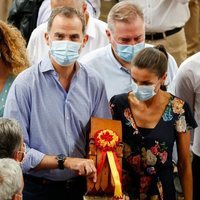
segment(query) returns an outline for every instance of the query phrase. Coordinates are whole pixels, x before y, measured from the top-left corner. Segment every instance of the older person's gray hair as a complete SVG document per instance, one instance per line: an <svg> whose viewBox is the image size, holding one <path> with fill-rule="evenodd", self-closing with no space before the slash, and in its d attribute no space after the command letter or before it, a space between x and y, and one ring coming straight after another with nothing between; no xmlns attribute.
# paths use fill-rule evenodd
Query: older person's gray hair
<svg viewBox="0 0 200 200"><path fill-rule="evenodd" d="M143 22L144 20L144 16L142 11L140 7L129 0L124 0L126 1L122 1L113 6L110 11L107 18L108 27L110 31L114 31L115 23L116 22L122 22L129 23L132 21L136 20L138 17L142 19Z"/></svg>
<svg viewBox="0 0 200 200"><path fill-rule="evenodd" d="M4 158L8 157L9 158L13 158L15 152L19 150L20 150L21 145L23 140L23 137L20 126L17 122L16 120L12 119L4 118L0 118L0 158Z"/></svg>
<svg viewBox="0 0 200 200"><path fill-rule="evenodd" d="M13 196L14 195L21 192L22 188L22 179L23 181L22 171L20 166L14 159L6 158L2 158L4 159L0 159L0 199L3 200L12 200Z"/></svg>

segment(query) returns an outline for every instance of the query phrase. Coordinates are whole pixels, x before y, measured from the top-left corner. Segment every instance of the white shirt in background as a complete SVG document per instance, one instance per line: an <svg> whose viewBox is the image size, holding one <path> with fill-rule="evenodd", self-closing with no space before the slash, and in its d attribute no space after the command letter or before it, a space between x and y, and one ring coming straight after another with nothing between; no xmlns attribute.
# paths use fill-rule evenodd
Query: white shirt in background
<svg viewBox="0 0 200 200"><path fill-rule="evenodd" d="M50 0L44 0L41 5L39 9L37 21L37 26L38 26L43 23L47 22L51 13L51 9Z"/></svg>
<svg viewBox="0 0 200 200"><path fill-rule="evenodd" d="M194 114L195 119L198 125L198 127L194 129L194 134L192 150L196 155L200 157L200 52L199 52L185 60L181 65L178 70L176 77L174 81L175 91L175 95L181 98L185 101L189 103L191 109Z"/></svg>
<svg viewBox="0 0 200 200"><path fill-rule="evenodd" d="M86 0L87 5L87 9L88 11L93 17L98 18L100 17L101 0Z"/></svg>
<svg viewBox="0 0 200 200"><path fill-rule="evenodd" d="M147 33L160 32L164 32L168 30L171 30L178 27L183 27L188 20L190 16L190 13L188 5L189 0L138 0L132 0L132 2L140 6L144 14L145 20L145 28L146 28L145 32Z"/></svg>

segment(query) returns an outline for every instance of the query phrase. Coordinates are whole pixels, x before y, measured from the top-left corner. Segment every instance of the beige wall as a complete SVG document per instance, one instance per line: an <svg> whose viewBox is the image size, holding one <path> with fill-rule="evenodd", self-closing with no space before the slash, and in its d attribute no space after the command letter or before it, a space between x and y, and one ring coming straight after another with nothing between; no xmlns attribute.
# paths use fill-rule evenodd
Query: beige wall
<svg viewBox="0 0 200 200"><path fill-rule="evenodd" d="M12 2L12 0L0 0L0 20L6 21L8 16L9 9Z"/></svg>
<svg viewBox="0 0 200 200"><path fill-rule="evenodd" d="M115 0L102 0L101 3L101 12L100 19L106 22L107 20L107 15L112 7L119 1Z"/></svg>

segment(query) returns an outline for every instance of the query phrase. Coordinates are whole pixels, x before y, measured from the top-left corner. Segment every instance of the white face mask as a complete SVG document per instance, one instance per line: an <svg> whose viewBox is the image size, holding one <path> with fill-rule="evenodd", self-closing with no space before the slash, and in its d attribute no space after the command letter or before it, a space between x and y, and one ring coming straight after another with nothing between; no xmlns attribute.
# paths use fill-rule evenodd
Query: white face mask
<svg viewBox="0 0 200 200"><path fill-rule="evenodd" d="M131 86L132 87L132 91L138 100L142 101L146 101L150 99L156 94L155 90L155 86L153 85L142 85L138 86L133 80Z"/></svg>
<svg viewBox="0 0 200 200"><path fill-rule="evenodd" d="M79 57L79 53L81 45L81 43L68 41L64 40L62 41L52 41L52 43L50 49L50 53L51 55L58 64L63 67L66 67L75 62Z"/></svg>

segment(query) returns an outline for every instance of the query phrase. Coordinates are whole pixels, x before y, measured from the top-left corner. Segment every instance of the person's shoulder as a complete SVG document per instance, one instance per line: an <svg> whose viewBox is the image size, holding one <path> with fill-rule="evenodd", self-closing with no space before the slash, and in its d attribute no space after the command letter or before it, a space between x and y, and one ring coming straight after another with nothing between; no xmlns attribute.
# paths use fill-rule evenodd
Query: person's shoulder
<svg viewBox="0 0 200 200"><path fill-rule="evenodd" d="M125 107L128 106L128 93L121 93L123 94L114 95L110 100L111 104L116 105L125 105Z"/></svg>
<svg viewBox="0 0 200 200"><path fill-rule="evenodd" d="M179 70L181 70L188 71L186 70L192 71L196 73L198 73L200 70L199 71L200 67L199 69L200 61L200 52L197 53L189 57L184 61L181 64Z"/></svg>
<svg viewBox="0 0 200 200"><path fill-rule="evenodd" d="M186 78L191 81L194 82L194 85L199 85L200 71L200 52L199 52L189 57L182 63L181 64L177 72L176 79L180 81L180 79L185 82L186 82Z"/></svg>
<svg viewBox="0 0 200 200"><path fill-rule="evenodd" d="M101 26L103 28L107 28L107 23L99 19L92 17L92 19L95 25L97 26Z"/></svg>
<svg viewBox="0 0 200 200"><path fill-rule="evenodd" d="M106 36L107 23L104 22L100 20L93 17L92 16L92 20L90 20L90 24L88 24L90 30L93 30L93 35L95 32L96 37L99 36L97 37L103 38L108 41L107 34Z"/></svg>
<svg viewBox="0 0 200 200"><path fill-rule="evenodd" d="M108 44L107 46L96 49L88 53L79 59L80 62L83 63L90 63L94 61L96 61L96 59L104 59L102 61L105 59L105 55L107 55ZM98 60L100 61L102 60Z"/></svg>
<svg viewBox="0 0 200 200"><path fill-rule="evenodd" d="M35 76L36 78L38 75L38 70L39 66L37 65L33 65L29 67L17 75L14 82L17 84L26 84L24 85L28 84L29 85L32 81L29 80L33 80Z"/></svg>
<svg viewBox="0 0 200 200"><path fill-rule="evenodd" d="M37 36L40 34L44 34L47 30L47 22L46 22L42 24L41 24L38 26L33 30L31 35L36 37Z"/></svg>
<svg viewBox="0 0 200 200"><path fill-rule="evenodd" d="M80 62L78 62L79 66L80 66L80 70L84 73L86 77L92 81L99 82L103 82L103 81L98 72L95 71L97 70L92 69L94 68L89 67L86 65Z"/></svg>
<svg viewBox="0 0 200 200"><path fill-rule="evenodd" d="M183 99L173 95L172 94L173 98L171 104L174 115L175 113L178 117L178 121L179 123L182 122L178 125L176 122L176 128L181 128L181 129L185 126L181 127L182 124L186 125L184 130L176 130L179 132L186 132L186 131L191 129L192 128L196 128L197 126L197 124L194 118L194 116L191 110L191 108L188 102L183 100Z"/></svg>
<svg viewBox="0 0 200 200"><path fill-rule="evenodd" d="M188 103L183 99L182 98L175 95L171 93L170 94L171 96L172 106L176 106L174 107L178 106L177 109L179 106L179 109L182 105L182 107L186 104L187 107Z"/></svg>

